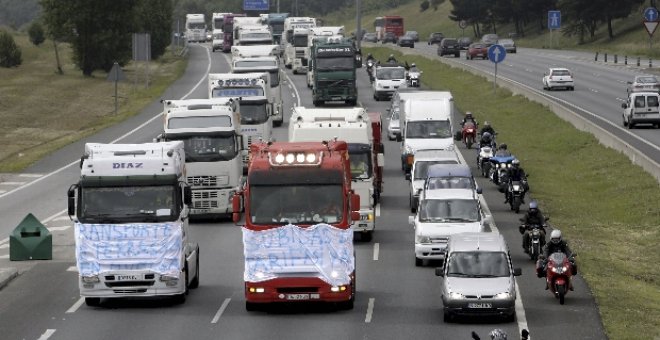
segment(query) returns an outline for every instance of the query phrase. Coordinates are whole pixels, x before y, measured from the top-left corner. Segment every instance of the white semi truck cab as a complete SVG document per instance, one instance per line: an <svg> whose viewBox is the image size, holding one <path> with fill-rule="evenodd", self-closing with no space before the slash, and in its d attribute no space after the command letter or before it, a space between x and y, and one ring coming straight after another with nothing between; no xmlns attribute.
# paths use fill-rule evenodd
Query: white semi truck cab
<svg viewBox="0 0 660 340"><path fill-rule="evenodd" d="M285 19L284 26L283 37L281 42L284 46L284 53L285 67L289 68L293 68L294 74L302 70L302 59L304 56L304 49L307 45L307 37L309 33L309 29L316 26L316 19L309 17L289 17ZM296 64L296 58L298 61Z"/></svg>
<svg viewBox="0 0 660 340"><path fill-rule="evenodd" d="M188 207L191 202L191 191L185 181L186 170L184 142L175 142L135 144L109 144L87 143L81 161L81 174L78 182L68 189L68 214L75 223L75 246L80 292L88 305L95 306L100 304L102 298L170 296L179 302L184 302L189 288L196 288L199 284L199 246L189 239Z"/></svg>

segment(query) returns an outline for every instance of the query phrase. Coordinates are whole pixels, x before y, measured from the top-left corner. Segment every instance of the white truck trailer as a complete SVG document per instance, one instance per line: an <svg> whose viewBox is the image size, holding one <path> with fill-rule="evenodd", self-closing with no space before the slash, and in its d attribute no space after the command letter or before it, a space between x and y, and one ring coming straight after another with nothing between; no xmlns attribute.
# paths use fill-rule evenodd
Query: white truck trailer
<svg viewBox="0 0 660 340"><path fill-rule="evenodd" d="M186 163L187 169L186 180L192 191L192 203L190 209L191 217L210 218L230 218L232 212L231 197L238 191L242 182L242 162L241 152L243 146L239 113L240 110L238 100L231 98L208 99L164 100L164 132L158 137L158 141L183 141L186 155Z"/></svg>
<svg viewBox="0 0 660 340"><path fill-rule="evenodd" d="M188 207L191 202L191 191L185 180L186 170L184 142L133 144L109 144L87 143L80 163L81 173L79 181L68 189L68 214L74 222L76 255L80 294L90 306L100 305L102 298L170 296L180 303L184 302L189 288L196 288L199 284L199 245L190 240L188 221Z"/></svg>
<svg viewBox="0 0 660 340"><path fill-rule="evenodd" d="M186 29L185 33L187 42L206 42L206 24L204 14L187 14L186 17L185 29Z"/></svg>
<svg viewBox="0 0 660 340"><path fill-rule="evenodd" d="M348 143L351 167L352 189L361 196L360 205L360 221L354 221L352 227L356 234L364 241L370 241L376 225L376 216L375 212L377 204L376 199L378 195L375 182L377 174L376 167L384 167L384 154L376 151L381 148L374 141L374 133L368 112L363 108L330 108L312 109L301 107L294 107L289 125L289 142L325 141L337 138Z"/></svg>

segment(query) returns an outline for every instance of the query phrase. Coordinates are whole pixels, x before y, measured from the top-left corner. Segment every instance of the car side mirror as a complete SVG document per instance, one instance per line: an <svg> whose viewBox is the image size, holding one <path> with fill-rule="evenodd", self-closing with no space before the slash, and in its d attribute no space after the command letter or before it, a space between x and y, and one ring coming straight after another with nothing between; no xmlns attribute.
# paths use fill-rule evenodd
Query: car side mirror
<svg viewBox="0 0 660 340"><path fill-rule="evenodd" d="M477 194L482 194L482 188L477 188L476 190Z"/></svg>
<svg viewBox="0 0 660 340"><path fill-rule="evenodd" d="M442 267L436 267L435 270L435 275L440 277L444 277L444 271Z"/></svg>
<svg viewBox="0 0 660 340"><path fill-rule="evenodd" d="M513 271L513 275L516 276L520 276L522 275L522 271L521 268L514 268Z"/></svg>
<svg viewBox="0 0 660 340"><path fill-rule="evenodd" d="M632 84L632 82L631 81L627 81L627 84Z"/></svg>

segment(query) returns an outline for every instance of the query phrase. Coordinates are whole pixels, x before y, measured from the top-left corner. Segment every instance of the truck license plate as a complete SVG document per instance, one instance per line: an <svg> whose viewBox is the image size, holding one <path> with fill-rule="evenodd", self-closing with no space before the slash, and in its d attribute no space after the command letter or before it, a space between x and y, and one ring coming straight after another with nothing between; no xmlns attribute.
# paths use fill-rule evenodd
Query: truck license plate
<svg viewBox="0 0 660 340"><path fill-rule="evenodd" d="M137 275L116 275L115 278L118 281L127 281L140 280L141 278Z"/></svg>
<svg viewBox="0 0 660 340"><path fill-rule="evenodd" d="M468 306L468 308L492 308L492 307L491 303L469 303Z"/></svg>
<svg viewBox="0 0 660 340"><path fill-rule="evenodd" d="M308 300L310 299L310 295L308 294L287 294L286 297L287 300Z"/></svg>

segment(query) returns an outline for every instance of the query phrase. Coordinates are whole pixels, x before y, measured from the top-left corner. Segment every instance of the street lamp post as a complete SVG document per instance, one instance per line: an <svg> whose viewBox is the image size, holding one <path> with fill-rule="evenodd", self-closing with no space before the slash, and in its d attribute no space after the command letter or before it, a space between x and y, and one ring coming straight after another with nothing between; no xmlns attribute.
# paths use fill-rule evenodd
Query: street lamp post
<svg viewBox="0 0 660 340"><path fill-rule="evenodd" d="M361 50L361 0L356 0L356 22L357 20L356 27L356 45L358 50Z"/></svg>

